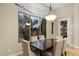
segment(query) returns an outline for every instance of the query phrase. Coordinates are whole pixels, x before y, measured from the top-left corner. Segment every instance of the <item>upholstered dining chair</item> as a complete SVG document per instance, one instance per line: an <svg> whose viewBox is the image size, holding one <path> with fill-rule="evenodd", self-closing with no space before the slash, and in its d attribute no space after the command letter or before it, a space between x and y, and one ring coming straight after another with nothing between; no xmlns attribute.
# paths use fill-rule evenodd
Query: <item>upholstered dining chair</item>
<svg viewBox="0 0 79 59"><path fill-rule="evenodd" d="M23 52L23 56L35 56L36 54L31 51L30 46L30 42L26 40L22 40L22 44Z"/></svg>
<svg viewBox="0 0 79 59"><path fill-rule="evenodd" d="M45 45L46 43L46 49L47 47L48 49L45 51L43 55L46 56L52 56L53 49L55 45L55 41L52 39L46 39ZM50 47L49 49L48 47Z"/></svg>
<svg viewBox="0 0 79 59"><path fill-rule="evenodd" d="M39 38L39 40L44 40L45 39L44 35L40 35Z"/></svg>
<svg viewBox="0 0 79 59"><path fill-rule="evenodd" d="M55 43L52 54L54 55L52 56L61 56L62 55L63 43L63 39L58 39L60 40L56 40Z"/></svg>
<svg viewBox="0 0 79 59"><path fill-rule="evenodd" d="M62 55L62 56L66 56L66 50L67 48L66 47L67 39L64 38L63 43Z"/></svg>
<svg viewBox="0 0 79 59"><path fill-rule="evenodd" d="M31 36L31 40L29 41L37 41L38 40L37 36Z"/></svg>
<svg viewBox="0 0 79 59"><path fill-rule="evenodd" d="M59 39L55 40L53 40L53 48L50 50L45 52L47 53L44 55L51 56L62 56L63 43L63 39L59 40L61 39L57 40Z"/></svg>

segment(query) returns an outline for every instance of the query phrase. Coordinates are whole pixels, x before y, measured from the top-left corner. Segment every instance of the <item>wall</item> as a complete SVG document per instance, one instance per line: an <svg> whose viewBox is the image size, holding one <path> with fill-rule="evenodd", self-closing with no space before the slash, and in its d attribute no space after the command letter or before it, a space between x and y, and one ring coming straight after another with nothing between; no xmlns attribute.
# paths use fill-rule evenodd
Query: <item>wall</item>
<svg viewBox="0 0 79 59"><path fill-rule="evenodd" d="M75 4L74 7L74 47L78 47L79 49L79 4Z"/></svg>
<svg viewBox="0 0 79 59"><path fill-rule="evenodd" d="M67 40L68 38L67 43L72 45L73 46L77 48L79 48L79 35L78 37L79 33L79 4L72 4L74 5L67 6L57 11L56 13L58 17L57 19L58 21L58 25L59 23L58 28L60 28L60 21L67 20L68 23L67 24L68 27L67 28L68 33L66 34L68 35ZM58 29L58 35L60 35L60 29Z"/></svg>
<svg viewBox="0 0 79 59"><path fill-rule="evenodd" d="M74 18L73 20L74 16L73 18L74 14L74 11L73 13L74 9L72 4L69 5L64 7L56 11L56 13L55 13L57 16L56 20L53 21L54 25L54 29L53 27L54 31L53 29L54 33L52 35L51 32L52 31L51 28L51 23L53 22L49 21L48 21L46 26L47 26L46 30L47 28L47 38L53 38L54 36L58 37L56 36L60 36L60 22L66 20L67 20L68 23L67 24L68 28L67 26L68 31L67 29L68 33L67 32L68 37L68 43L74 44Z"/></svg>
<svg viewBox="0 0 79 59"><path fill-rule="evenodd" d="M46 38L52 38L52 34L53 36L52 31L52 25L51 27L52 23L51 21L47 21L46 24Z"/></svg>
<svg viewBox="0 0 79 59"><path fill-rule="evenodd" d="M73 16L74 18L74 11L73 13L74 10L73 5L69 5L69 6L64 7L59 10L58 9L56 13L57 15L58 27L58 34L56 35L60 35L60 22L66 20L67 20L67 32L68 30L67 34L68 38L67 36L67 42L68 44L72 44L73 46L74 42L74 21ZM56 28L55 27L55 29L56 29Z"/></svg>
<svg viewBox="0 0 79 59"><path fill-rule="evenodd" d="M52 38L56 35L58 35L58 23L57 19L53 21L47 21L46 26L46 38ZM52 22L53 24L53 35L52 32Z"/></svg>
<svg viewBox="0 0 79 59"><path fill-rule="evenodd" d="M13 4L0 4L0 55L9 55L19 52L21 49L21 44L18 44L18 11L17 7Z"/></svg>

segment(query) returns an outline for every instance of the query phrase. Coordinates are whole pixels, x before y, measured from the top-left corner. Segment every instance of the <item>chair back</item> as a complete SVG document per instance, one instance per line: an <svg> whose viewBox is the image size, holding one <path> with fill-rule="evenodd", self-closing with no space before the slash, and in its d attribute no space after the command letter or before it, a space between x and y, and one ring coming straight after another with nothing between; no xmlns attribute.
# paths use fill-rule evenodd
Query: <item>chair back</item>
<svg viewBox="0 0 79 59"><path fill-rule="evenodd" d="M31 40L29 41L37 41L37 39L38 41L37 36L31 36Z"/></svg>
<svg viewBox="0 0 79 59"><path fill-rule="evenodd" d="M30 56L31 55L30 46L30 42L26 40L22 40L22 41L23 53L24 56Z"/></svg>
<svg viewBox="0 0 79 59"><path fill-rule="evenodd" d="M63 42L62 54L64 56L65 56L66 50L66 45L67 41L66 43L67 39L64 39Z"/></svg>
<svg viewBox="0 0 79 59"><path fill-rule="evenodd" d="M40 35L39 38L39 40L44 40L45 39L44 35Z"/></svg>
<svg viewBox="0 0 79 59"><path fill-rule="evenodd" d="M46 48L53 46L52 45L52 39L46 39L45 44L46 42Z"/></svg>
<svg viewBox="0 0 79 59"><path fill-rule="evenodd" d="M55 43L55 45L53 49L53 55L56 56L61 56L62 54L63 42L63 40L56 40Z"/></svg>

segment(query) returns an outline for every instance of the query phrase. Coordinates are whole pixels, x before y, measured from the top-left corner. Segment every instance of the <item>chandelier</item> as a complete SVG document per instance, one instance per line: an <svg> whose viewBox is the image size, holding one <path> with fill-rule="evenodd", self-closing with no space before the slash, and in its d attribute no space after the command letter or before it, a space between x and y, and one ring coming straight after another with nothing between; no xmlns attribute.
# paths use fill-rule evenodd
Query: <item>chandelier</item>
<svg viewBox="0 0 79 59"><path fill-rule="evenodd" d="M52 13L52 10L51 5L50 3L50 7L49 14L44 18L48 21L54 21L55 20L57 16Z"/></svg>

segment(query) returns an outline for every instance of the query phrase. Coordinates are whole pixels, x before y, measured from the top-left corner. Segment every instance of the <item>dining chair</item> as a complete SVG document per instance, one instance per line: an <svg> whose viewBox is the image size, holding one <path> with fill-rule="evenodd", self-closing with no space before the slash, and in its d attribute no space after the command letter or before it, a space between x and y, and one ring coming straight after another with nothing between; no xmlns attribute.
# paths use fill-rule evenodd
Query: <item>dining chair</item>
<svg viewBox="0 0 79 59"><path fill-rule="evenodd" d="M36 54L31 51L30 46L30 42L26 40L22 40L22 44L23 52L23 56L35 56Z"/></svg>
<svg viewBox="0 0 79 59"><path fill-rule="evenodd" d="M31 36L31 40L29 41L37 41L38 40L37 36Z"/></svg>
<svg viewBox="0 0 79 59"><path fill-rule="evenodd" d="M44 35L40 35L39 38L39 40L44 40L45 39Z"/></svg>
<svg viewBox="0 0 79 59"><path fill-rule="evenodd" d="M53 44L53 39L46 39L45 44L46 44L46 48L48 48L48 49L45 50L43 55L46 56L52 56ZM49 48L49 47L50 47L51 48Z"/></svg>
<svg viewBox="0 0 79 59"><path fill-rule="evenodd" d="M63 39L58 39L60 40L56 39L58 40L53 40L53 48L52 48L48 50L43 54L46 56L62 56L63 43Z"/></svg>
<svg viewBox="0 0 79 59"><path fill-rule="evenodd" d="M66 50L67 48L66 47L67 39L64 39L63 42L63 47L62 52L62 56L66 56Z"/></svg>
<svg viewBox="0 0 79 59"><path fill-rule="evenodd" d="M55 56L62 56L63 43L63 39L58 39L60 40L55 40L55 44L52 51L52 55Z"/></svg>

